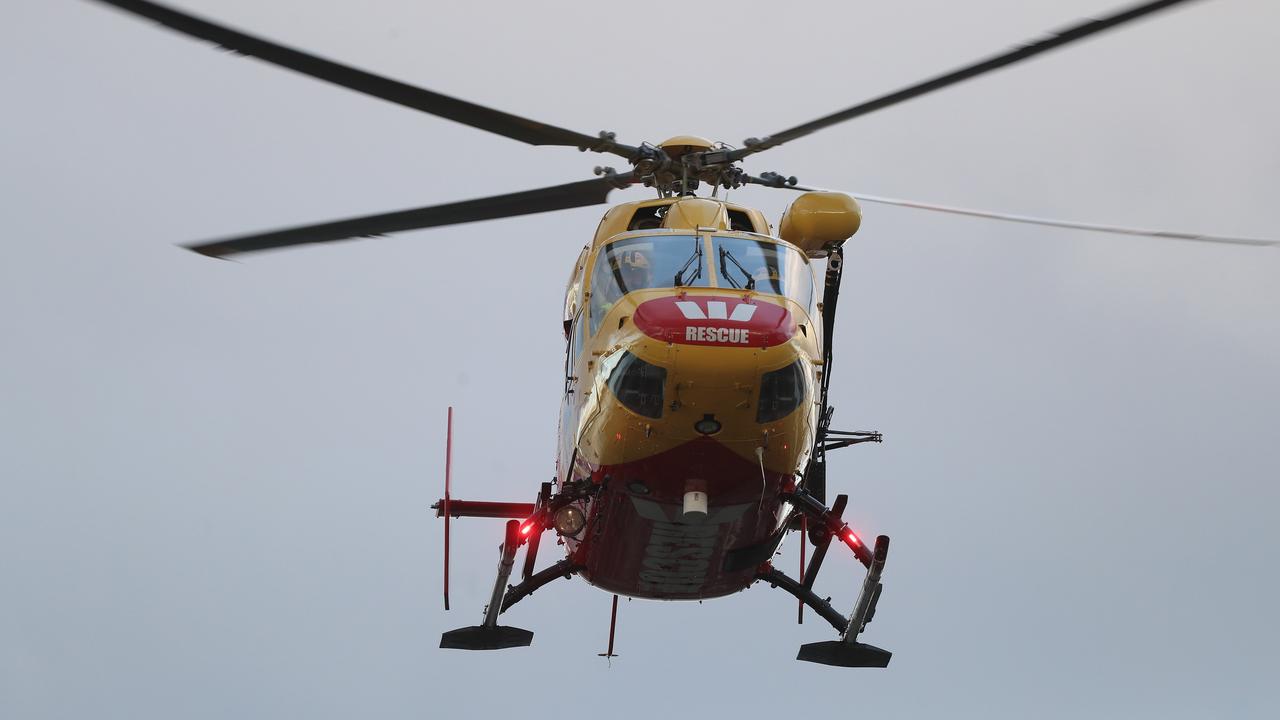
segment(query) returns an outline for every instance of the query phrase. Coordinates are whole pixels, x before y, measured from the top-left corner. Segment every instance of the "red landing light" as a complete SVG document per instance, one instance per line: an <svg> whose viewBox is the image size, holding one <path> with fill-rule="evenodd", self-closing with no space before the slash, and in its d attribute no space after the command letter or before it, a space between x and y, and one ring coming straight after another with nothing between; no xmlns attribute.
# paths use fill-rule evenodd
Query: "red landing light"
<svg viewBox="0 0 1280 720"><path fill-rule="evenodd" d="M846 535L849 541L856 545L862 545L862 541L860 539L852 529L846 531Z"/></svg>
<svg viewBox="0 0 1280 720"><path fill-rule="evenodd" d="M521 525L520 531L521 535L526 536L531 532L534 526L534 522L528 521Z"/></svg>

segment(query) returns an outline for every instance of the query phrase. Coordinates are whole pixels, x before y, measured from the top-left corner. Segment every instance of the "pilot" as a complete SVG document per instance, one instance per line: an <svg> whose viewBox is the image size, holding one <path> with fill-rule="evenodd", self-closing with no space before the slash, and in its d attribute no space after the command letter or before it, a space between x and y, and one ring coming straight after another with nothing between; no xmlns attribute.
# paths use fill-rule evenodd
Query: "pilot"
<svg viewBox="0 0 1280 720"><path fill-rule="evenodd" d="M619 273L622 280L623 292L627 292L652 287L652 275L648 259L643 252L637 250L622 254L619 265Z"/></svg>
<svg viewBox="0 0 1280 720"><path fill-rule="evenodd" d="M601 283L596 292L600 302L599 311L602 315L608 313L622 296L634 290L651 287L651 273L647 258L642 251L629 251L610 258L609 273L600 280Z"/></svg>
<svg viewBox="0 0 1280 720"><path fill-rule="evenodd" d="M744 252L743 264L747 268L755 290L768 293L775 293L780 292L781 284L777 264L767 262L764 252L756 247L752 247Z"/></svg>
<svg viewBox="0 0 1280 720"><path fill-rule="evenodd" d="M778 270L776 266L761 266L752 274L755 289L764 292L770 292L775 293L780 292L781 286Z"/></svg>

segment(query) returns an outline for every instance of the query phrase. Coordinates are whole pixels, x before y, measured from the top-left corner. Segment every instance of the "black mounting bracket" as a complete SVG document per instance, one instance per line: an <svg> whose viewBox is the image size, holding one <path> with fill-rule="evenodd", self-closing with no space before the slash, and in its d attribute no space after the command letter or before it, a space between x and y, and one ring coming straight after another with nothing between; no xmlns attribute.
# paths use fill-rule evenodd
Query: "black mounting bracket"
<svg viewBox="0 0 1280 720"><path fill-rule="evenodd" d="M837 431L828 429L824 431L821 450L824 452L869 442L876 443L883 443L883 435L877 431Z"/></svg>

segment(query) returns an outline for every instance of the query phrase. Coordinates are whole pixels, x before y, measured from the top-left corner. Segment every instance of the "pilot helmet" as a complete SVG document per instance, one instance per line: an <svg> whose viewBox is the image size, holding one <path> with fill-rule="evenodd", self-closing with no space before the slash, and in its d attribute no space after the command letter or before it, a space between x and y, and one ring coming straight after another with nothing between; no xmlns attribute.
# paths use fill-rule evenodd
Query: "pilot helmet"
<svg viewBox="0 0 1280 720"><path fill-rule="evenodd" d="M648 286L650 275L650 264L646 255L641 250L633 250L622 253L619 259L619 270L624 280L630 289Z"/></svg>

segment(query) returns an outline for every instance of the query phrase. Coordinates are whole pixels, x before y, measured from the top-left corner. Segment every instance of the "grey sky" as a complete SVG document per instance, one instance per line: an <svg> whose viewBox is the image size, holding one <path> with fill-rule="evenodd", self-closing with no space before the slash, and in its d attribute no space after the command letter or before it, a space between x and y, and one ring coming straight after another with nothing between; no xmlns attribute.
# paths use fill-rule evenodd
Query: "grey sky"
<svg viewBox="0 0 1280 720"><path fill-rule="evenodd" d="M795 662L796 647L831 634L814 619L796 627L794 600L765 586L707 604L623 603L613 667L603 661L610 597L578 581L550 586L511 612L508 622L537 632L532 648L487 654L438 651L439 632L477 621L494 571L499 522L456 523L452 613L440 609L440 528L427 506L440 494L445 406L456 405L455 485L462 498L529 500L552 471L563 346L558 315L565 276L604 207L216 262L174 248L176 242L584 179L602 157L529 147L233 56L103 7L72 0L10 0L0 30L6 132L0 133L0 195L7 235L0 287L0 718L487 717L519 710L627 718L816 711L877 717L1262 718L1280 714L1276 664L1280 376L1280 252L1040 229L871 206L849 250L833 388L837 427L883 430L887 442L834 455L831 485L852 495L850 516L864 533L894 536L884 598L866 639L896 652L887 671L846 671ZM588 133L607 127L631 143L691 132L731 142L776 131L1112 7L1108 0L863 3L572 4L183 0L181 7L336 60ZM1072 219L1273 238L1280 179L1279 6L1265 0L1204 1L1023 65L775 149L747 164L827 187ZM860 578L852 559L830 560L818 588L848 609ZM757 189L735 195L777 217L790 196ZM778 562L794 572L795 542Z"/></svg>

